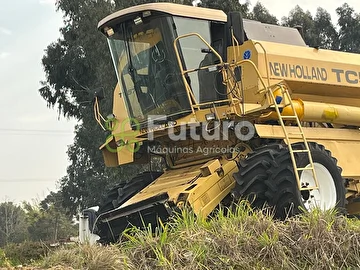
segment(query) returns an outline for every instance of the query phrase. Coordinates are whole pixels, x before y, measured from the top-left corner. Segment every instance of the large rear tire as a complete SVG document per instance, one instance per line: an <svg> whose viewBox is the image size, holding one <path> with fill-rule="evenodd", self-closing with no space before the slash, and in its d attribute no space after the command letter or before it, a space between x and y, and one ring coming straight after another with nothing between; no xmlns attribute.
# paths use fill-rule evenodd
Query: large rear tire
<svg viewBox="0 0 360 270"><path fill-rule="evenodd" d="M303 211L310 211L315 208L319 208L325 210L336 208L342 212L345 207L345 190L344 181L341 175L341 170L337 165L337 160L330 155L332 154L321 145L311 142L309 146L312 156L315 170L319 184L319 190L300 191L296 179L288 147L278 144L265 146L256 150L252 153L244 160L239 162L239 172L233 175L236 181L234 192L240 198L248 198L252 203L254 207L262 208L265 204L273 208L275 217L282 219L301 213ZM303 187L310 187L315 185L311 170L304 170L299 172L300 182ZM297 167L301 168L309 166L309 162L307 153L295 153L295 158L297 163ZM293 149L300 150L305 148L304 144L300 143L292 144Z"/></svg>
<svg viewBox="0 0 360 270"><path fill-rule="evenodd" d="M279 146L278 144L274 144L261 147L250 153L248 155L245 159L239 161L238 164L239 171L233 174L236 181L235 187L233 191L233 194L237 199L244 198L248 199L252 204L252 206L257 208L261 208L267 203L267 199L265 195L267 188L265 181L268 177L268 172L267 172L273 161L279 154L278 150Z"/></svg>

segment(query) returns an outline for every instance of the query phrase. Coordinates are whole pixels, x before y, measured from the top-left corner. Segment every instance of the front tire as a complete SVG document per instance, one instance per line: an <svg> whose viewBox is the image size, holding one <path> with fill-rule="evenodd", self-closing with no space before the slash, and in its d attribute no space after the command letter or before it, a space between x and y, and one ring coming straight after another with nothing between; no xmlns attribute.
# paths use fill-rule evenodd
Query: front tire
<svg viewBox="0 0 360 270"><path fill-rule="evenodd" d="M98 211L96 213L98 217L120 206L142 190L153 182L164 173L162 172L148 171L137 175L128 182L120 184L109 191L108 196L104 203L100 206ZM100 238L99 243L106 243L117 242L119 235L113 235L111 229L109 228L107 223L97 223L96 226L96 234L98 234ZM116 225L122 228L127 228L128 224L120 223Z"/></svg>
<svg viewBox="0 0 360 270"><path fill-rule="evenodd" d="M319 208L325 210L336 208L342 212L345 207L345 190L344 181L341 175L341 170L337 165L337 160L330 155L332 154L321 145L311 142L309 146L312 156L315 170L319 185L319 189L308 190L299 190L294 171L288 147L278 144L263 147L255 151L246 159L239 163L239 172L234 175L236 182L235 191L239 193L241 197L252 197L254 207L260 207L259 203L266 204L273 208L275 217L282 219L301 213L303 211L310 211L315 208ZM311 170L303 170L299 172L300 182L302 187L311 187L316 185ZM294 153L298 168L310 167L307 153ZM305 146L301 143L296 143L292 145L294 150L304 150Z"/></svg>
<svg viewBox="0 0 360 270"><path fill-rule="evenodd" d="M155 180L161 175L163 174L162 172L148 171L139 174L126 183L122 183L118 185L113 188L107 193L106 198L100 207L99 206L98 214L103 214L101 213L107 212L116 208L123 204L137 193L150 184Z"/></svg>

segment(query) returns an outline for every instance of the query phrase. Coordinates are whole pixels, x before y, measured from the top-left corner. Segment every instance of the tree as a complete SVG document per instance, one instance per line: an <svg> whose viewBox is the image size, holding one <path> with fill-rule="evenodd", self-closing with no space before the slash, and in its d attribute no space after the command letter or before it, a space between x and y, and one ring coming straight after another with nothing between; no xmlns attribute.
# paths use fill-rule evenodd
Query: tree
<svg viewBox="0 0 360 270"><path fill-rule="evenodd" d="M296 26L302 26L305 42L310 46L336 50L339 46L339 40L337 32L333 24L332 23L330 14L322 8L318 8L314 19L309 11L304 12L299 6L297 6L290 12L289 17L282 18L282 24L285 26L295 27Z"/></svg>
<svg viewBox="0 0 360 270"><path fill-rule="evenodd" d="M275 24L277 25L278 23L277 17L273 15L259 2L257 2L249 16L249 20L250 19L262 22L262 23Z"/></svg>
<svg viewBox="0 0 360 270"><path fill-rule="evenodd" d="M83 106L89 104L92 99L91 92L88 88L94 89L102 86L110 95L113 86L115 85L115 76L111 68L111 59L102 35L96 29L97 22L106 15L111 12L112 8L110 1L101 1L87 0L83 5L79 5L76 1L62 0L57 2L57 8L63 11L65 15L64 20L65 26L60 29L62 37L48 46L42 61L46 75L46 81L41 83L45 86L40 89L40 94L47 102L49 106L57 106L59 112L68 117L74 117L80 120L84 118L89 111L89 106ZM99 63L97 60L104 59Z"/></svg>
<svg viewBox="0 0 360 270"><path fill-rule="evenodd" d="M346 3L340 7L336 9L336 11L339 17L338 24L340 28L339 32L340 40L340 50L350 52L360 53L360 14L355 13L353 8L352 8Z"/></svg>
<svg viewBox="0 0 360 270"><path fill-rule="evenodd" d="M321 47L327 49L338 50L339 48L339 36L333 24L332 23L331 16L327 11L320 7L319 7L315 16L314 21L314 28L313 32L315 36L315 44L317 44Z"/></svg>
<svg viewBox="0 0 360 270"><path fill-rule="evenodd" d="M25 218L26 216L24 210L20 206L16 206L13 202L5 202L0 204L0 247L12 242L13 243L19 243L23 241L28 238L27 231L27 227Z"/></svg>
<svg viewBox="0 0 360 270"><path fill-rule="evenodd" d="M225 1L221 0L201 0L201 1L198 5L199 7L203 7L222 10L227 14L231 11L240 11L245 18L247 18L249 12L249 8L250 2L248 1L247 0L245 4L240 4L239 0L229 0Z"/></svg>
<svg viewBox="0 0 360 270"><path fill-rule="evenodd" d="M198 5L199 7L203 7L222 10L226 13L233 11L240 11L245 19L246 18L259 21L265 23L274 24L278 24L278 20L275 16L270 14L270 12L258 1L251 12L250 9L250 1L246 1L244 4L240 4L239 0L222 1L218 0L202 0Z"/></svg>
<svg viewBox="0 0 360 270"><path fill-rule="evenodd" d="M301 26L303 30L305 42L309 45L312 46L316 46L320 44L316 44L316 36L314 32L315 24L315 23L311 14L309 11L305 12L303 10L300 6L297 5L293 10L291 10L288 17L283 17L282 20L282 25L290 27Z"/></svg>
<svg viewBox="0 0 360 270"><path fill-rule="evenodd" d="M57 241L60 239L67 239L71 236L77 235L77 227L73 223L73 216L67 213L65 209L62 207L62 203L63 197L61 192L56 193L52 191L46 198L37 205L33 205L29 203L24 203L24 208L26 212L26 217L28 225L28 230L31 240L36 241Z"/></svg>

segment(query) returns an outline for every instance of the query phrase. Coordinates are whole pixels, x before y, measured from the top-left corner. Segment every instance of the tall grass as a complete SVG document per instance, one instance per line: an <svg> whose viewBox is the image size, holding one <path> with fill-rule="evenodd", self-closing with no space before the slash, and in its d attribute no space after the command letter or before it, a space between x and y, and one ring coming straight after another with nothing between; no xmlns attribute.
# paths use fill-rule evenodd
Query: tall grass
<svg viewBox="0 0 360 270"><path fill-rule="evenodd" d="M125 241L113 246L104 247L94 246L77 246L76 248L59 250L47 256L43 262L43 267L52 267L58 265L68 266L77 269L217 269L344 269L360 269L360 222L336 215L335 211L315 211L290 219L285 222L277 221L262 211L253 211L246 202L242 202L234 211L225 212L221 210L212 219L197 219L191 212L184 211L165 224L160 222L157 230L153 234L153 229L141 230L134 228L127 230L124 234Z"/></svg>

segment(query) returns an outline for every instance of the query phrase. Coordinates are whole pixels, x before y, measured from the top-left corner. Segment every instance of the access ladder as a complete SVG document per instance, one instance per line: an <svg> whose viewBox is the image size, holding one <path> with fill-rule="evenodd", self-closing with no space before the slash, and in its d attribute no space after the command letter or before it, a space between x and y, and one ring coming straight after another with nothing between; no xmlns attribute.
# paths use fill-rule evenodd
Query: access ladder
<svg viewBox="0 0 360 270"><path fill-rule="evenodd" d="M273 89L269 87L268 90L268 94L272 100L276 112L286 140L294 169L296 179L298 183L299 190L311 190L318 189L319 186L315 170L314 164L307 140L304 134L302 126L293 103L289 92L287 88L281 84L276 85L280 87L282 96L281 100L277 100L277 99L274 95ZM315 186L304 186L300 181L300 172L304 171L307 170L311 170L312 174L315 184ZM305 167L298 167L296 162L295 153L303 154L307 154L309 165ZM290 140L295 138L291 136L300 136L301 141L304 145L305 149L299 150L293 149L292 145ZM288 132L287 127L284 122L288 120L295 121L299 132ZM282 109L289 106L290 106L291 110L291 115L282 115ZM282 100L286 101L280 108L280 105Z"/></svg>

